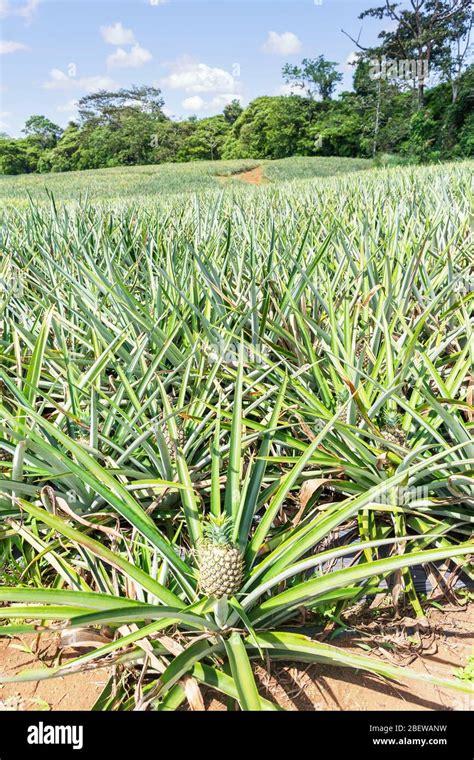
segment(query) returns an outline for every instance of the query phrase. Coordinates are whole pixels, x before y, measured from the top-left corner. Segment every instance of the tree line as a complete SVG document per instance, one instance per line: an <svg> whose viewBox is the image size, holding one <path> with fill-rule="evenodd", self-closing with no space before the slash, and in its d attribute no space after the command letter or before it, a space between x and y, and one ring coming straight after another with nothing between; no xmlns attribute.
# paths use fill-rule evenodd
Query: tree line
<svg viewBox="0 0 474 760"><path fill-rule="evenodd" d="M229 103L219 115L199 119L195 116L178 121L168 118L163 111L164 102L161 91L156 87L138 86L111 92L103 90L83 97L78 104L78 117L63 130L43 115L33 115L26 122L21 139L0 135L0 173L53 172L131 165L241 158L283 158L296 155L362 157L397 156L401 160L421 162L474 156L474 66L469 62L472 19L470 0L409 0L407 8L387 0L383 5L363 12L359 18L370 16L391 24L379 33L377 46L366 47L348 33L358 50L354 58L353 90L333 96L342 76L335 63L321 56L283 67L282 75L291 92L287 95L258 97L244 109L237 99Z"/></svg>

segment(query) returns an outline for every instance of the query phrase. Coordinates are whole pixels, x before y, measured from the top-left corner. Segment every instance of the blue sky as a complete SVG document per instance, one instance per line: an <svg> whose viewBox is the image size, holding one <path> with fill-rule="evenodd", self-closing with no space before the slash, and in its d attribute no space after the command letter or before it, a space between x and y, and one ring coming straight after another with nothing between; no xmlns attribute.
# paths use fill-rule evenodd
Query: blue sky
<svg viewBox="0 0 474 760"><path fill-rule="evenodd" d="M87 93L104 87L112 89L137 84L152 84L162 89L167 114L180 118L193 114L204 116L221 112L225 102L236 96L245 104L259 95L286 93L280 70L286 61L297 63L304 57L323 56L340 64L346 90L351 87L352 69L347 63L356 46L341 31L341 27L357 38L361 28L363 44L373 43L383 24L371 19L357 20L361 11L378 3L374 0L304 0L113 0L0 0L1 44L0 129L18 137L25 121L31 114L44 114L63 127L75 114L75 101Z"/></svg>

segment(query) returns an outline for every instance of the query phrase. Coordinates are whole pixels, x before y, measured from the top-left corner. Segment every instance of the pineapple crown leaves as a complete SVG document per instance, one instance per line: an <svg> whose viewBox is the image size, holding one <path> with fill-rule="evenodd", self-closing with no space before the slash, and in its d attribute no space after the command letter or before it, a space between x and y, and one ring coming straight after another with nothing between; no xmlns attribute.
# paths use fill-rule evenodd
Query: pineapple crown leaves
<svg viewBox="0 0 474 760"><path fill-rule="evenodd" d="M209 515L203 525L203 537L210 543L216 545L230 544L233 525L231 516L221 516Z"/></svg>
<svg viewBox="0 0 474 760"><path fill-rule="evenodd" d="M338 404L342 404L344 403L349 399L350 395L349 391L346 387L342 387L337 390L336 395L336 400Z"/></svg>
<svg viewBox="0 0 474 760"><path fill-rule="evenodd" d="M401 424L402 418L400 414L396 411L392 409L385 409L382 415L383 420L383 424L389 427L397 427Z"/></svg>

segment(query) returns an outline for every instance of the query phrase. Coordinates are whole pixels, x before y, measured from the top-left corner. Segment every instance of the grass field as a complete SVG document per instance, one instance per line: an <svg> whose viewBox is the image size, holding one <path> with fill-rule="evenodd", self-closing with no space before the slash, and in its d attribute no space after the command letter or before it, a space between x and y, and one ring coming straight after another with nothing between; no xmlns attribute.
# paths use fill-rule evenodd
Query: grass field
<svg viewBox="0 0 474 760"><path fill-rule="evenodd" d="M198 162L131 167L124 167L57 174L6 176L0 177L0 197L3 201L16 203L26 199L28 194L36 200L47 199L46 189L58 199L77 199L81 196L110 200L135 198L142 199L159 195L170 195L216 189L223 185L218 177L232 177L233 174L261 166L268 181L274 183L298 179L323 177L370 168L372 162L366 159L296 158L273 161L238 160L230 161Z"/></svg>
<svg viewBox="0 0 474 760"><path fill-rule="evenodd" d="M0 575L1 637L33 632L36 621L72 632L108 630L100 646L39 673L17 675L18 680L58 677L106 661L127 665L105 689L98 708L174 710L191 699L186 674L198 688L213 687L245 709L272 710L277 706L258 691L251 666L254 660L319 662L366 670L388 678L427 680L472 695L472 683L399 668L368 652L357 654L300 633L301 610L315 630L330 621L336 631L344 630L346 613L394 584L389 603L422 620L425 604L414 588L410 567L443 561L472 579L473 521L472 162L421 168L359 171L365 163L328 160L294 159L263 164L268 183L254 189L215 175L255 166L255 162L103 170L48 177L2 179L1 243L0 366L0 535L4 569ZM209 573L225 592L206 592ZM54 192L54 202L44 202L44 185ZM228 521L216 531L209 519Z"/></svg>

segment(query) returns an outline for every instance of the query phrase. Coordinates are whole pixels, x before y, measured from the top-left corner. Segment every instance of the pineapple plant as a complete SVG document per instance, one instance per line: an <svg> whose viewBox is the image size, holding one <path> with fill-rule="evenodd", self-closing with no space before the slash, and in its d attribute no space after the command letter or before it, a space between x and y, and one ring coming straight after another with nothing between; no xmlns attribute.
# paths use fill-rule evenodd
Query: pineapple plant
<svg viewBox="0 0 474 760"><path fill-rule="evenodd" d="M336 395L336 401L338 405L342 405L342 404L346 403L350 396L350 394L347 388L346 387L342 387L337 390Z"/></svg>
<svg viewBox="0 0 474 760"><path fill-rule="evenodd" d="M464 463L471 462L469 431L472 409L467 305L446 286L446 258L419 247L419 233L429 218L443 218L448 194L455 208L436 229L436 248L450 251L450 282L466 270L467 194L468 170L458 166L446 190L444 169L434 185L435 168L416 170L430 191L419 205L418 180L390 178L390 202L380 214L379 198L387 180L366 172L367 193L351 183L349 211L342 178L325 180L324 193L286 190L276 204L273 195L211 204L170 199L138 211L88 203L52 214L49 203L31 211L3 211L7 241L26 276L21 321L5 312L1 346L0 387L1 447L17 453L15 478L8 463L1 462L0 582L1 640L13 634L9 620L36 637L110 628L114 635L85 654L29 673L32 682L117 663L121 677L105 688L97 709L170 711L196 698L197 688L216 689L246 710L277 709L268 690L260 696L253 674L252 661L338 665L401 681L409 677L466 693L467 684L397 667L383 659L304 634L300 616L309 613L312 630L321 620L351 614L356 600L380 592L381 581L402 573L404 595L418 616L418 599L406 580L411 567L455 559L456 570L472 552L469 529L472 512ZM39 495L44 483L61 494L76 494L78 518L48 508ZM405 437L397 410L413 419L409 456L403 462L378 448L395 449ZM451 369L452 378L434 400L422 398L427 381ZM211 328L223 336L209 365L198 347L212 336ZM369 358L372 378L354 378L355 343L360 364ZM336 214L351 237L326 237ZM314 497L308 509L294 513L305 483ZM420 330L434 312L440 315L440 328L423 335ZM460 355L450 359L444 345L450 336L459 341ZM411 486L429 489L421 510ZM324 447L315 439L322 419L328 423ZM166 240L166 255L156 252L154 240ZM422 324L409 324L413 302ZM413 183L413 196L400 206L404 191ZM239 341L239 362L229 362ZM350 301L340 309L342 287ZM0 684L13 678L0 672Z"/></svg>
<svg viewBox="0 0 474 760"><path fill-rule="evenodd" d="M369 358L367 354L365 342L362 340L358 340L355 347L355 357L358 363L362 356L362 369L365 371L369 368Z"/></svg>
<svg viewBox="0 0 474 760"><path fill-rule="evenodd" d="M357 425L362 418L361 412L353 400L345 410L344 415L346 421ZM335 399L338 406L342 406L346 404L351 397L351 393L347 387L340 387L335 394Z"/></svg>
<svg viewBox="0 0 474 760"><path fill-rule="evenodd" d="M185 431L180 419L179 417L177 421L178 436L176 442L172 438L170 434L168 426L165 419L165 415L163 413L161 417L161 422L160 429L164 439L166 445L168 449L173 456L176 454L176 444L180 447L184 446L186 439Z"/></svg>
<svg viewBox="0 0 474 760"><path fill-rule="evenodd" d="M305 440L313 440L314 436L320 433L325 425L325 420L318 418L312 419L309 425L302 416L296 412L290 415L289 419L292 424L292 435L298 438L301 431Z"/></svg>
<svg viewBox="0 0 474 760"><path fill-rule="evenodd" d="M203 538L199 543L197 549L197 561L199 573L199 586L204 595L218 599L238 592L242 584L244 564L243 557L238 548L232 543L230 536L232 529L232 520L227 517L218 517L211 515L203 525Z"/></svg>
<svg viewBox="0 0 474 760"><path fill-rule="evenodd" d="M399 446L404 446L406 443L406 434L401 425L401 416L397 411L389 410L384 413L383 418L384 424L381 431L385 439L389 442Z"/></svg>
<svg viewBox="0 0 474 760"><path fill-rule="evenodd" d="M323 429L325 425L326 424L324 419L317 418L312 421L313 430L315 434L319 434Z"/></svg>

